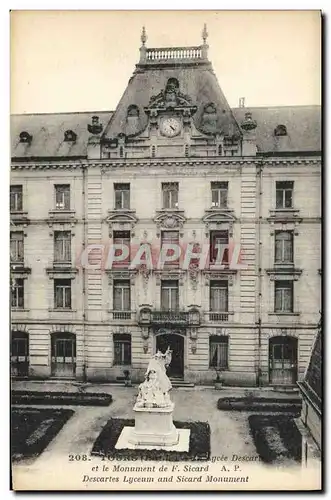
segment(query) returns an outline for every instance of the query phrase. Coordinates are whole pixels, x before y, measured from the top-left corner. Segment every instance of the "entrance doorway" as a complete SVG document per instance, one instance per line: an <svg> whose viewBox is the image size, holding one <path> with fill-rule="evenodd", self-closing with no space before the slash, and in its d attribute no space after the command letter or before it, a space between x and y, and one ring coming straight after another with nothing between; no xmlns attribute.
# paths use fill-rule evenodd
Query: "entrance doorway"
<svg viewBox="0 0 331 500"><path fill-rule="evenodd" d="M74 334L68 333L54 333L52 336L52 347L51 345L52 353L52 363L51 368L52 376L62 378L72 378L75 376L76 362L76 339Z"/></svg>
<svg viewBox="0 0 331 500"><path fill-rule="evenodd" d="M297 339L293 337L283 336L277 336L269 340L269 379L271 384L294 385L297 380Z"/></svg>
<svg viewBox="0 0 331 500"><path fill-rule="evenodd" d="M172 359L170 364L167 370L167 374L169 378L183 378L184 374L184 337L178 334L171 333L169 334L161 334L156 337L156 350L159 350L164 353L169 346L172 351Z"/></svg>
<svg viewBox="0 0 331 500"><path fill-rule="evenodd" d="M12 332L11 341L11 375L17 377L27 377L29 369L29 338L27 332L21 332Z"/></svg>

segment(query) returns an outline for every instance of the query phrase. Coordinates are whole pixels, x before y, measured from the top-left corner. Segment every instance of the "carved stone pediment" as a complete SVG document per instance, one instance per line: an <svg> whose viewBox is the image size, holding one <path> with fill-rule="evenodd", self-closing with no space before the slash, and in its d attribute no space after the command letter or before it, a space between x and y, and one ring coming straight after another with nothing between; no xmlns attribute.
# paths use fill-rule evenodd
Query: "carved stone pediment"
<svg viewBox="0 0 331 500"><path fill-rule="evenodd" d="M127 210L115 210L111 211L108 211L108 215L105 220L109 226L110 237L113 230L125 230L132 231L135 227L136 223L138 222L138 218L136 216L134 211Z"/></svg>
<svg viewBox="0 0 331 500"><path fill-rule="evenodd" d="M223 210L218 210L212 209L214 210L208 210L202 219L205 225L207 237L210 230L227 229L229 232L229 236L232 236L233 232L233 224L236 220L235 216L229 211Z"/></svg>
<svg viewBox="0 0 331 500"><path fill-rule="evenodd" d="M182 230L186 219L182 212L177 212L159 211L154 220L157 227L157 234L159 237L161 229L172 230Z"/></svg>

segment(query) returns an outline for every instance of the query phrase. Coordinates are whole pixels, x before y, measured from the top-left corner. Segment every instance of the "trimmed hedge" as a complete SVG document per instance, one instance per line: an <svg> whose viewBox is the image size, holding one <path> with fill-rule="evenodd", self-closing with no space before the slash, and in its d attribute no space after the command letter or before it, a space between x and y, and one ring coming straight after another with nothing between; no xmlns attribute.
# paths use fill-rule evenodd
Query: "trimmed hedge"
<svg viewBox="0 0 331 500"><path fill-rule="evenodd" d="M28 408L13 408L11 414L11 453L13 461L19 461L34 458L40 455L69 419L75 412L71 409L50 409Z"/></svg>
<svg viewBox="0 0 331 500"><path fill-rule="evenodd" d="M220 398L217 403L217 407L219 410L230 411L252 411L275 412L286 412L300 414L302 405L301 400L297 398L290 400L282 398L267 398L261 397L253 399L252 397L238 398L232 397L234 398Z"/></svg>
<svg viewBox="0 0 331 500"><path fill-rule="evenodd" d="M190 429L189 452L181 452L161 450L152 450L130 449L116 450L115 446L124 426L134 427L135 423L134 419L119 419L115 418L109 420L102 430L95 442L92 449L91 455L98 456L113 457L120 460L137 460L160 461L197 461L208 460L210 457L210 427L208 423L204 422L182 422L174 421L175 427L179 429Z"/></svg>
<svg viewBox="0 0 331 500"><path fill-rule="evenodd" d="M27 404L34 405L72 405L95 406L108 406L112 401L112 395L105 393L91 393L69 392L53 392L31 391L12 391L11 400L12 404L27 405Z"/></svg>
<svg viewBox="0 0 331 500"><path fill-rule="evenodd" d="M300 463L301 459L302 448L301 435L291 416L279 415L250 415L248 419L251 434L258 454L263 462L267 463L280 462L290 458Z"/></svg>

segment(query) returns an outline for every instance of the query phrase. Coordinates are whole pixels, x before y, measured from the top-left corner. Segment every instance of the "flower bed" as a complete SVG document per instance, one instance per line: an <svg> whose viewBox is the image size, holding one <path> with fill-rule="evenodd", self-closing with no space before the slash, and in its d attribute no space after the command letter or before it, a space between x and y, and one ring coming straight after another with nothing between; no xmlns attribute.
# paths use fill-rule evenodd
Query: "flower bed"
<svg viewBox="0 0 331 500"><path fill-rule="evenodd" d="M11 399L13 404L28 405L28 404L39 405L65 405L108 406L112 401L112 395L105 393L91 393L69 392L53 392L31 391L12 391Z"/></svg>
<svg viewBox="0 0 331 500"><path fill-rule="evenodd" d="M252 415L248 417L251 434L253 438L256 449L262 461L266 463L280 463L288 460L301 461L301 435L293 420L293 416L277 415Z"/></svg>
<svg viewBox="0 0 331 500"><path fill-rule="evenodd" d="M238 398L232 397L234 398L220 398L217 403L217 407L219 410L230 411L252 411L275 412L290 412L299 415L301 410L301 402L300 398L291 400L283 398L263 398L265 397L254 398L250 397Z"/></svg>
<svg viewBox="0 0 331 500"><path fill-rule="evenodd" d="M116 458L120 460L135 460L139 459L143 460L162 461L193 461L208 460L210 456L210 427L208 423L204 422L174 422L175 427L179 429L190 429L189 452L182 452L159 450L132 450L130 449L116 450L115 446L124 426L134 426L134 420L118 419L110 419L103 429L93 445L91 455L103 456Z"/></svg>
<svg viewBox="0 0 331 500"><path fill-rule="evenodd" d="M62 428L67 421L75 412L70 409L50 409L28 408L13 408L11 414L11 453L13 461L18 461L30 458L34 458L41 454L43 451Z"/></svg>

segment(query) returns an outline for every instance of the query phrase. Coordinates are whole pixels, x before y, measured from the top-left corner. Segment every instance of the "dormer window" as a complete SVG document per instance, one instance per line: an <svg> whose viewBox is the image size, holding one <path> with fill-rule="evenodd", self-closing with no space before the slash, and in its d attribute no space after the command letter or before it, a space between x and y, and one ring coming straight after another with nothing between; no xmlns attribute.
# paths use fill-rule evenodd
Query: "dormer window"
<svg viewBox="0 0 331 500"><path fill-rule="evenodd" d="M22 143L26 143L30 144L32 141L32 135L31 135L26 131L22 131L19 136L21 144Z"/></svg>
<svg viewBox="0 0 331 500"><path fill-rule="evenodd" d="M64 141L67 142L75 142L77 138L77 134L71 130L66 130L64 134Z"/></svg>
<svg viewBox="0 0 331 500"><path fill-rule="evenodd" d="M281 136L287 136L287 129L285 125L279 125L275 128L274 133L274 134L276 137Z"/></svg>
<svg viewBox="0 0 331 500"><path fill-rule="evenodd" d="M139 117L139 108L135 105L131 105L128 107L127 116L130 117Z"/></svg>

